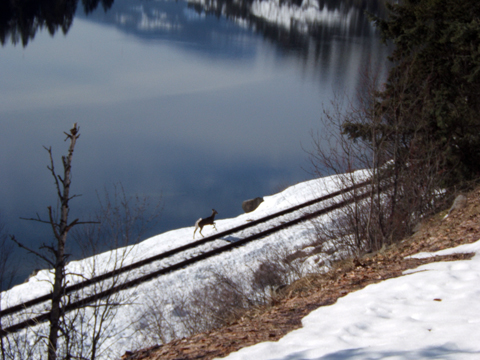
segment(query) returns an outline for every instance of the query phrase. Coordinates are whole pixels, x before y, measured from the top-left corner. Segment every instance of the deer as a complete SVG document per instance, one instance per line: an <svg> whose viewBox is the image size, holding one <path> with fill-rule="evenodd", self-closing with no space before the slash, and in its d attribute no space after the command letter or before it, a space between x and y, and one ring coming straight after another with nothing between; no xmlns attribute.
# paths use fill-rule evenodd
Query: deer
<svg viewBox="0 0 480 360"><path fill-rule="evenodd" d="M204 237L201 231L205 225L213 225L213 226L217 231L214 220L215 215L219 213L214 209L212 209L212 215L206 218L199 218L195 224L195 229L193 235L193 239L195 239L195 234L197 230L198 229L199 229L199 233Z"/></svg>

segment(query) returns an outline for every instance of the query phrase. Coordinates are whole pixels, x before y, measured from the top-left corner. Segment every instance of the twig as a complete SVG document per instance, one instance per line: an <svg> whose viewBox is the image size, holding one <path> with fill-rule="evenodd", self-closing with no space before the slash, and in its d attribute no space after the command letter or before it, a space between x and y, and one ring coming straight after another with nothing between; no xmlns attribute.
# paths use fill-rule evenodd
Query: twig
<svg viewBox="0 0 480 360"><path fill-rule="evenodd" d="M41 254L26 246L21 243L16 239L14 235L10 235L11 240L15 242L18 246L39 257L48 263L53 267L56 265L50 260Z"/></svg>

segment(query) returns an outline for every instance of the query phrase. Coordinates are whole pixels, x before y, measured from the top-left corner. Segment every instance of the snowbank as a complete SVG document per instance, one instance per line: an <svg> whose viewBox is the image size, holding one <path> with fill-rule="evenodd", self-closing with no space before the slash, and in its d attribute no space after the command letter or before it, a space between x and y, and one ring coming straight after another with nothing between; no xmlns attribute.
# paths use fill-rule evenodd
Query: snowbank
<svg viewBox="0 0 480 360"><path fill-rule="evenodd" d="M276 343L270 342L262 343L239 351L228 356L227 360L254 359L294 360L299 359L333 360L378 359L450 359L463 360L480 358L480 261L480 241L475 243L437 252L436 255L475 252L473 260L431 263L409 271L404 276L372 285L339 299L336 304L318 309L303 319L303 328L292 332ZM414 257L422 257L435 255L422 253Z"/></svg>

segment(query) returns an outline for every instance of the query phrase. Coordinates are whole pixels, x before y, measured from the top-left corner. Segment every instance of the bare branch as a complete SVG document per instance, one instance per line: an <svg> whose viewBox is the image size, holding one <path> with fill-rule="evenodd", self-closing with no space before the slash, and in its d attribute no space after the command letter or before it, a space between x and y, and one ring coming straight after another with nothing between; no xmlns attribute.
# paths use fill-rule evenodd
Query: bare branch
<svg viewBox="0 0 480 360"><path fill-rule="evenodd" d="M89 278L80 273L68 272L67 271L66 275L75 276L83 278L85 280L90 280Z"/></svg>
<svg viewBox="0 0 480 360"><path fill-rule="evenodd" d="M58 232L57 227L58 229L58 224L56 224L53 218L52 207L50 206L48 206L49 219L50 219L49 223L51 224L52 230L54 233L56 239L60 239L60 235Z"/></svg>
<svg viewBox="0 0 480 360"><path fill-rule="evenodd" d="M13 241L20 247L42 259L52 266L53 268L54 264L51 260L50 260L41 254L26 246L21 243L17 240L16 239L14 235L10 235L11 240Z"/></svg>
<svg viewBox="0 0 480 360"><path fill-rule="evenodd" d="M65 183L61 176L59 175L57 175L58 180L63 184L61 185L65 185Z"/></svg>
<svg viewBox="0 0 480 360"><path fill-rule="evenodd" d="M39 218L26 218L20 217L21 220L34 221L47 224L50 224L50 222L45 220L43 220Z"/></svg>
<svg viewBox="0 0 480 360"><path fill-rule="evenodd" d="M65 231L66 232L68 232L73 226L77 225L77 224L79 221L79 219L77 218L68 225L66 226Z"/></svg>
<svg viewBox="0 0 480 360"><path fill-rule="evenodd" d="M46 249L50 251L55 257L56 254L56 250L53 246L49 246L49 245L44 244L39 248L42 249Z"/></svg>
<svg viewBox="0 0 480 360"><path fill-rule="evenodd" d="M47 166L47 169L49 169L54 179L58 197L61 199L62 199L62 194L59 182L58 181L54 166L53 156L51 147L48 148L44 146L45 150L49 153L50 162L50 166Z"/></svg>
<svg viewBox="0 0 480 360"><path fill-rule="evenodd" d="M81 194L76 194L72 196L67 199L69 200L73 199L77 197L81 197L83 195Z"/></svg>

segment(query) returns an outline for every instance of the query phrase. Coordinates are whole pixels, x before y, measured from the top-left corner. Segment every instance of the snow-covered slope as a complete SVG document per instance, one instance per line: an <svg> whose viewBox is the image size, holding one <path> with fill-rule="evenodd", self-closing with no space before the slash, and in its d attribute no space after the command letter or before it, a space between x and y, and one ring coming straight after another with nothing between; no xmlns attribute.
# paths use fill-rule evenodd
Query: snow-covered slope
<svg viewBox="0 0 480 360"><path fill-rule="evenodd" d="M338 190L338 183L335 176L322 179L311 180L289 187L280 193L264 197L264 200L256 210L247 214L242 214L235 218L229 219L217 218L215 222L219 232L244 224L248 221L254 220L302 203L329 193ZM192 242L193 227L172 230L147 239L138 244L121 249L116 250L126 255L121 264L127 265L181 246ZM50 282L54 279L50 270L41 270L25 283L16 286L2 294L2 308L12 306L35 298L42 295L48 294L51 290ZM112 270L117 265L111 252L106 252L90 258L70 262L67 267L67 274L80 274L85 270L95 266L94 271L96 275ZM73 275L69 275L67 278L70 285L77 282L83 281L83 278ZM216 233L214 229L206 226L202 233L206 236ZM196 221L193 218L192 225Z"/></svg>
<svg viewBox="0 0 480 360"><path fill-rule="evenodd" d="M312 224L304 223L223 254L143 284L132 290L124 291L121 295L123 299L128 299L128 305L117 308L109 326L109 332L105 334L105 346L108 350L103 358L113 358L126 351L134 348L143 341L137 330L142 321L142 317L154 299L162 299L162 312L169 323L175 325L179 316L174 298L188 297L191 291L198 288L212 277L212 272L229 274L247 272L257 267L273 248L280 248L284 251L293 251L304 247L310 243L313 230ZM69 262L67 270L69 285L84 279L81 274L86 278L112 270L120 264L126 265L178 247L192 242L193 227L174 230L150 238L136 245L108 252L83 260ZM230 219L216 219L216 226L219 232L228 229L338 190L340 182L336 176L312 180L292 186L277 194L264 197L264 202L253 212ZM25 282L3 293L1 299L3 309L49 293L51 288L52 273L48 270L43 270ZM158 269L158 263L129 275L130 279L139 275ZM48 327L43 323L34 330L45 335ZM202 233L207 236L216 232L212 227L206 227ZM175 330L177 336L182 335L182 327L178 326ZM361 171L356 173L359 179L365 177L365 172ZM324 221L330 221L327 216ZM4 318L3 325L7 326Z"/></svg>
<svg viewBox="0 0 480 360"><path fill-rule="evenodd" d="M388 280L365 288L341 298L333 305L319 308L303 319L303 328L290 333L276 343L271 342L263 343L243 349L225 358L231 360L263 359L288 360L310 359L321 360L359 360L372 359L407 360L438 359L467 360L480 359L480 266L480 241L475 243L437 252L437 255L476 252L473 260L431 263L407 272L405 276ZM420 254L414 257L431 256L434 254Z"/></svg>
<svg viewBox="0 0 480 360"><path fill-rule="evenodd" d="M228 360L249 359L326 359L334 360L373 359L476 359L480 358L480 260L480 242L436 253L441 255L457 252L474 252L478 254L471 260L429 264L407 272L404 276L370 286L341 298L335 305L320 308L303 319L303 328L292 332L276 343L269 342L243 349L229 356ZM188 297L192 290L209 281L214 271L229 274L247 272L255 268L271 249L281 247L291 252L309 244L313 230L311 224L305 223L219 256L143 284L132 290L125 291L120 299L127 304L116 309L109 320L99 358L115 359L126 351L148 345L140 330L145 320L144 316L155 302L160 302L162 319L172 325L178 336L182 334L182 313L175 302L183 297ZM97 274L113 268L115 256L124 254L123 261L127 264L192 242L193 227L175 230L150 238L135 246L109 252L69 264L69 271L84 271L87 277L94 267ZM219 232L227 229L337 190L338 184L336 176L304 182L288 188L280 193L265 197L265 201L254 212L231 219L220 219L216 221ZM51 287L47 280L52 276L45 269L28 281L2 294L2 309L48 292ZM26 343L32 344L36 335L47 334L46 325L40 325L25 336ZM215 231L205 227L205 236ZM356 172L357 177L365 176L364 172ZM69 276L71 281L79 281L73 276ZM38 347L36 355L45 347ZM416 256L430 256L433 254L420 254Z"/></svg>

